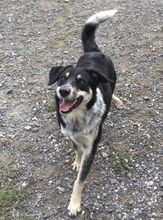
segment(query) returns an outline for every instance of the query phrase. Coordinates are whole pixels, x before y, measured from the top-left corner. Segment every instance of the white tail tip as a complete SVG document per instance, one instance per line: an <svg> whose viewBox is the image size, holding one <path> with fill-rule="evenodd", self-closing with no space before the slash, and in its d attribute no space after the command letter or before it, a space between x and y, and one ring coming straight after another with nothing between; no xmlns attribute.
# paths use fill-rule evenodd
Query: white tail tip
<svg viewBox="0 0 163 220"><path fill-rule="evenodd" d="M89 18L86 22L86 24L90 23L94 24L98 24L97 25L102 22L109 18L110 17L112 17L117 11L117 9L113 9L113 10L102 11L98 13L95 14Z"/></svg>

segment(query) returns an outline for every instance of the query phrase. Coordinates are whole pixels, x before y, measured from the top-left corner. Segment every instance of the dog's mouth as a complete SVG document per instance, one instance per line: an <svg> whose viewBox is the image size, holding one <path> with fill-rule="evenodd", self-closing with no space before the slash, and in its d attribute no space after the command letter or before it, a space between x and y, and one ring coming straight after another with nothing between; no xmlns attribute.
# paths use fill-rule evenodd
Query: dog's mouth
<svg viewBox="0 0 163 220"><path fill-rule="evenodd" d="M60 110L62 113L67 113L71 112L71 111L79 106L83 99L83 97L81 96L73 100L67 100L64 98L63 97L60 101L60 106L59 104Z"/></svg>

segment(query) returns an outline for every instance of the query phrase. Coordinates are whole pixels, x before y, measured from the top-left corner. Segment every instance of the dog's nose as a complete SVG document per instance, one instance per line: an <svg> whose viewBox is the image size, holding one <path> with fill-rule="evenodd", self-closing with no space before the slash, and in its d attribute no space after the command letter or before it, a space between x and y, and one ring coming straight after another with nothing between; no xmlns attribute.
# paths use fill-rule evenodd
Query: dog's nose
<svg viewBox="0 0 163 220"><path fill-rule="evenodd" d="M71 91L70 89L66 88L60 88L59 92L62 97L65 97L69 95Z"/></svg>

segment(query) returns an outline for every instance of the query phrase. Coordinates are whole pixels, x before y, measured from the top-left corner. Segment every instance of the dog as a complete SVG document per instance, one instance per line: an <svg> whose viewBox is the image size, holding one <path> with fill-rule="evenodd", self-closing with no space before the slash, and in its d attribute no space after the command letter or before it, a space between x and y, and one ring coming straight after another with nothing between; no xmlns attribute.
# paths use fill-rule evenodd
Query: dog
<svg viewBox="0 0 163 220"><path fill-rule="evenodd" d="M108 113L111 104L111 100L115 103L118 108L122 108L122 103L119 98L114 95L113 94L116 82L116 74L113 62L100 51L95 41L95 33L97 26L116 13L116 10L109 10L100 12L90 17L86 22L83 28L81 37L84 53L79 59L75 67L71 65L67 66L62 66L52 67L49 74L49 81L48 85L51 85L57 82L56 93L55 97L56 103L57 117L61 132L73 142L75 150L75 160L72 167L78 171L77 179L75 180L68 208L70 215L76 215L81 209L81 195L97 149L97 145L101 139L102 125Z"/></svg>

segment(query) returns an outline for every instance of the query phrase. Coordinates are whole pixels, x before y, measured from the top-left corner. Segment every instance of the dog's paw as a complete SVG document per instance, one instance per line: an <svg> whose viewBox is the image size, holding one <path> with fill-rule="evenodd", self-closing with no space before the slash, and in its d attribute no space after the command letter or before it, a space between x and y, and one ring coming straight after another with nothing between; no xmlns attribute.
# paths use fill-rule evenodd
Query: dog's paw
<svg viewBox="0 0 163 220"><path fill-rule="evenodd" d="M70 201L68 208L69 214L71 216L76 216L81 210L80 202L74 201Z"/></svg>
<svg viewBox="0 0 163 220"><path fill-rule="evenodd" d="M80 165L80 163L79 162L75 160L72 165L72 169L78 171L79 171Z"/></svg>

